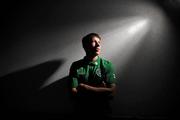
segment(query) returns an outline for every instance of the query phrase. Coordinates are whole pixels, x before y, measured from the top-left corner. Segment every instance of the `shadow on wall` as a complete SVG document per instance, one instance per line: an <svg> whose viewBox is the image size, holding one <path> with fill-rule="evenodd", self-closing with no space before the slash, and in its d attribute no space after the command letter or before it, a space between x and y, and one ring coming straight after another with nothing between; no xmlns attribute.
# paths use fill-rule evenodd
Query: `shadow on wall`
<svg viewBox="0 0 180 120"><path fill-rule="evenodd" d="M41 113L43 117L45 112L46 116L47 117L51 117L51 115L54 115L54 117L59 117L57 118L64 117L70 117L69 114L70 116L73 112L73 103L71 98L71 94L69 94L70 87L68 76L67 76L63 78L58 80L50 85L44 88L39 92L38 96L36 96L34 103L33 101L34 107L33 106L32 111L41 115Z"/></svg>
<svg viewBox="0 0 180 120"><path fill-rule="evenodd" d="M56 60L54 61L49 61L20 71L9 74L0 78L1 82L0 87L0 92L2 100L1 111L3 110L5 112L3 113L20 115L22 113L38 113L36 114L43 113L52 113L65 111L66 105L68 101L66 90L68 90L67 84L67 77L64 77L64 78L41 90L40 91L40 87L46 79L47 79L63 64L64 60Z"/></svg>

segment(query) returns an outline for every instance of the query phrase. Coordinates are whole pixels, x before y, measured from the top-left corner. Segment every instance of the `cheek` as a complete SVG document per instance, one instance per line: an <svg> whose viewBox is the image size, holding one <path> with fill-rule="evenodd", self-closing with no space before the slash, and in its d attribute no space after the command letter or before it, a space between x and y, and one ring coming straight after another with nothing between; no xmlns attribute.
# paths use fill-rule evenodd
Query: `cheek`
<svg viewBox="0 0 180 120"><path fill-rule="evenodd" d="M96 46L94 42L91 44L93 48L94 47Z"/></svg>

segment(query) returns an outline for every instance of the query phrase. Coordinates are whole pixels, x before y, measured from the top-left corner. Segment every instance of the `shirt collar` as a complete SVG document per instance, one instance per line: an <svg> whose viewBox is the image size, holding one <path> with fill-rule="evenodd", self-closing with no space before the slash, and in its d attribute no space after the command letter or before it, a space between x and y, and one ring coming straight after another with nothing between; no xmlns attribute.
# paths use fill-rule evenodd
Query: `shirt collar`
<svg viewBox="0 0 180 120"><path fill-rule="evenodd" d="M93 66L99 65L100 61L99 63L100 60L100 57L98 55L98 58L94 61L90 61L85 58L87 57L84 57L85 64L86 63L90 65L95 65Z"/></svg>

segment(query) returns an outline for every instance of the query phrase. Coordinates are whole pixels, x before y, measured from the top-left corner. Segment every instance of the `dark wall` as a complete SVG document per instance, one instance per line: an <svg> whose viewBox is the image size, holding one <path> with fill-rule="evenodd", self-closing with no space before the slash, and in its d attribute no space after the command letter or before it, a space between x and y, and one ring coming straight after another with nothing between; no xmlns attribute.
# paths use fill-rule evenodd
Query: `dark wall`
<svg viewBox="0 0 180 120"><path fill-rule="evenodd" d="M26 2L5 2L2 15L3 17L3 34L0 43L0 49L1 59L0 63L1 91L3 96L2 109L7 113L17 113L17 115L23 112L46 115L65 116L72 113L72 101L68 93L67 74L68 71L63 71L61 76L55 75L53 83L40 90L41 85L52 76L60 69L68 69L72 61L76 60L77 56L83 56L80 48L76 47L76 43L80 41L81 37L88 32L95 32L104 33L110 31L108 27L104 25L104 21L109 20L128 18L145 14L146 16L151 15L151 5L163 11L165 17L162 18L169 21L168 25L164 24L163 31L153 29L153 24L151 31L143 38L144 40L135 53L123 68L117 67L118 88L116 97L111 102L114 117L133 117L138 118L151 117L160 117L164 118L178 115L179 88L179 36L179 9L172 8L162 1L140 0L116 0L113 2L109 0L101 1L92 0L90 1L79 0L75 1L66 0L62 0L58 2L47 1L39 2L32 1ZM115 66L122 57L117 55L115 61ZM160 40L160 47L156 44L152 44L154 40ZM154 19L154 24L157 25L159 23ZM68 61L69 66L63 66ZM97 27L103 22L103 26ZM155 9L152 6L152 11ZM161 41L166 41L165 43Z"/></svg>

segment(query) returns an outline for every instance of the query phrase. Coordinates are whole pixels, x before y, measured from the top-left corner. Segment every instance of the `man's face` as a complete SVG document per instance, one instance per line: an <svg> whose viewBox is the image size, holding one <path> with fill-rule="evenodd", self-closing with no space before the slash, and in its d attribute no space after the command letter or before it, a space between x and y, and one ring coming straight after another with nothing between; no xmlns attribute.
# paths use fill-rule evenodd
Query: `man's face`
<svg viewBox="0 0 180 120"><path fill-rule="evenodd" d="M87 49L87 53L88 52L93 55L99 55L101 50L101 45L100 44L101 40L97 37L94 36L91 41Z"/></svg>

